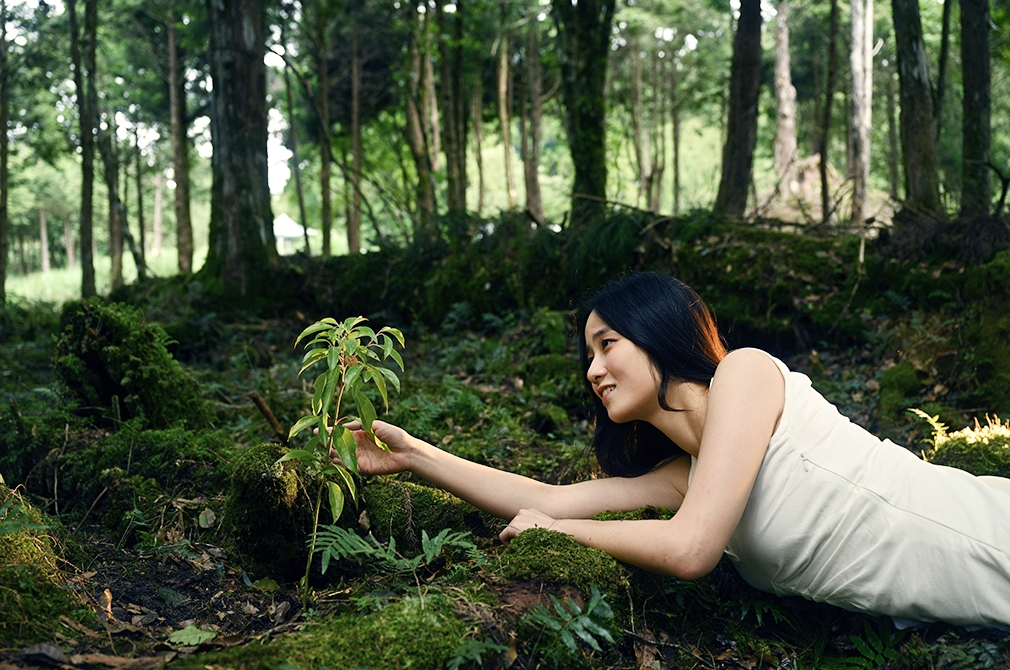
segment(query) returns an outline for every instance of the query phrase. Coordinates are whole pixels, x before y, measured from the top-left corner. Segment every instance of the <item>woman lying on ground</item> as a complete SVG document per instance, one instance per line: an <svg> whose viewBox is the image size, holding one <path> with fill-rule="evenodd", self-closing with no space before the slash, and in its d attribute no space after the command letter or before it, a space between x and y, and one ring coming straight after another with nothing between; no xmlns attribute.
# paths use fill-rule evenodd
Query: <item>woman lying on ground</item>
<svg viewBox="0 0 1010 670"><path fill-rule="evenodd" d="M580 353L595 407L596 428L592 443L606 478L565 485L551 485L461 459L432 446L387 423L375 421L374 431L390 450L379 449L357 425L350 425L357 439L359 468L366 474L413 473L509 523L500 536L506 542L529 527L551 528L635 566L685 579L698 579L711 571L726 552L746 582L769 593L800 596L853 610L914 621L1010 627L1010 479L980 477L922 461L910 452L851 423L811 387L809 379L761 350L743 348L727 354L707 307L690 287L675 279L655 274L636 274L614 284L593 298L581 320ZM595 521L590 518L604 510L634 510L648 505L678 510L670 520Z"/></svg>

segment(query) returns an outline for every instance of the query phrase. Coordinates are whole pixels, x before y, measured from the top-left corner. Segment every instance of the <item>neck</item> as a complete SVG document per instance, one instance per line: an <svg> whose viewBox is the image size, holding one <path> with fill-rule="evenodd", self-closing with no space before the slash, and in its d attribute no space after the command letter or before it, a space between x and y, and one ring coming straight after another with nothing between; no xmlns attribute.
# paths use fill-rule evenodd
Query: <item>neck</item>
<svg viewBox="0 0 1010 670"><path fill-rule="evenodd" d="M707 409L709 386L696 382L670 383L667 392L667 406L681 411L667 411L660 408L649 422L657 428L686 452L697 457L704 427Z"/></svg>

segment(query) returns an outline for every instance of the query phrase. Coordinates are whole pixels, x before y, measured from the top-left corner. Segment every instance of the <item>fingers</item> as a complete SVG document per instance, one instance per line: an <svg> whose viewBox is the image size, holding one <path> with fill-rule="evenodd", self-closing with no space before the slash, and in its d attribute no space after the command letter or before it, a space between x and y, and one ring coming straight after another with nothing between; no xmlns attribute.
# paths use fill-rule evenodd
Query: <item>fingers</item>
<svg viewBox="0 0 1010 670"><path fill-rule="evenodd" d="M500 534L499 537L500 541L504 544L509 544L510 541L519 534L519 530L511 525L507 525Z"/></svg>

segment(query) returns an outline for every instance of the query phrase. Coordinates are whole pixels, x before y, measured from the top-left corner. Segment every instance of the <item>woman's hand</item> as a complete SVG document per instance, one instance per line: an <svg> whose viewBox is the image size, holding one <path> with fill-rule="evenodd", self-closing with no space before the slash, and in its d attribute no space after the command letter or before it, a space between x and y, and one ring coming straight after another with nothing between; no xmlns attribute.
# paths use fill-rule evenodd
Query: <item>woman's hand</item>
<svg viewBox="0 0 1010 670"><path fill-rule="evenodd" d="M504 543L508 543L521 532L530 528L543 528L550 529L558 520L551 517L535 509L521 509L500 534L500 540Z"/></svg>
<svg viewBox="0 0 1010 670"><path fill-rule="evenodd" d="M413 438L403 429L379 420L374 420L372 426L375 436L387 446L390 451L382 450L357 420L343 425L346 429L351 430L357 446L356 454L360 473L364 475L372 475L393 474L410 469L412 449L411 442ZM336 451L331 448L329 456L335 465L343 465Z"/></svg>

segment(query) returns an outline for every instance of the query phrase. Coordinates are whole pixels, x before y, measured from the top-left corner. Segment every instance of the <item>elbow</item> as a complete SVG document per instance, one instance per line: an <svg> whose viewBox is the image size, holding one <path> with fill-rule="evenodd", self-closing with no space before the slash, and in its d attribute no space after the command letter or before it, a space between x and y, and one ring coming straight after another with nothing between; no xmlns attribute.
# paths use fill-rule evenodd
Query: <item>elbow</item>
<svg viewBox="0 0 1010 670"><path fill-rule="evenodd" d="M709 574L717 566L723 552L701 547L696 547L677 556L668 562L663 572L682 580L695 581Z"/></svg>

